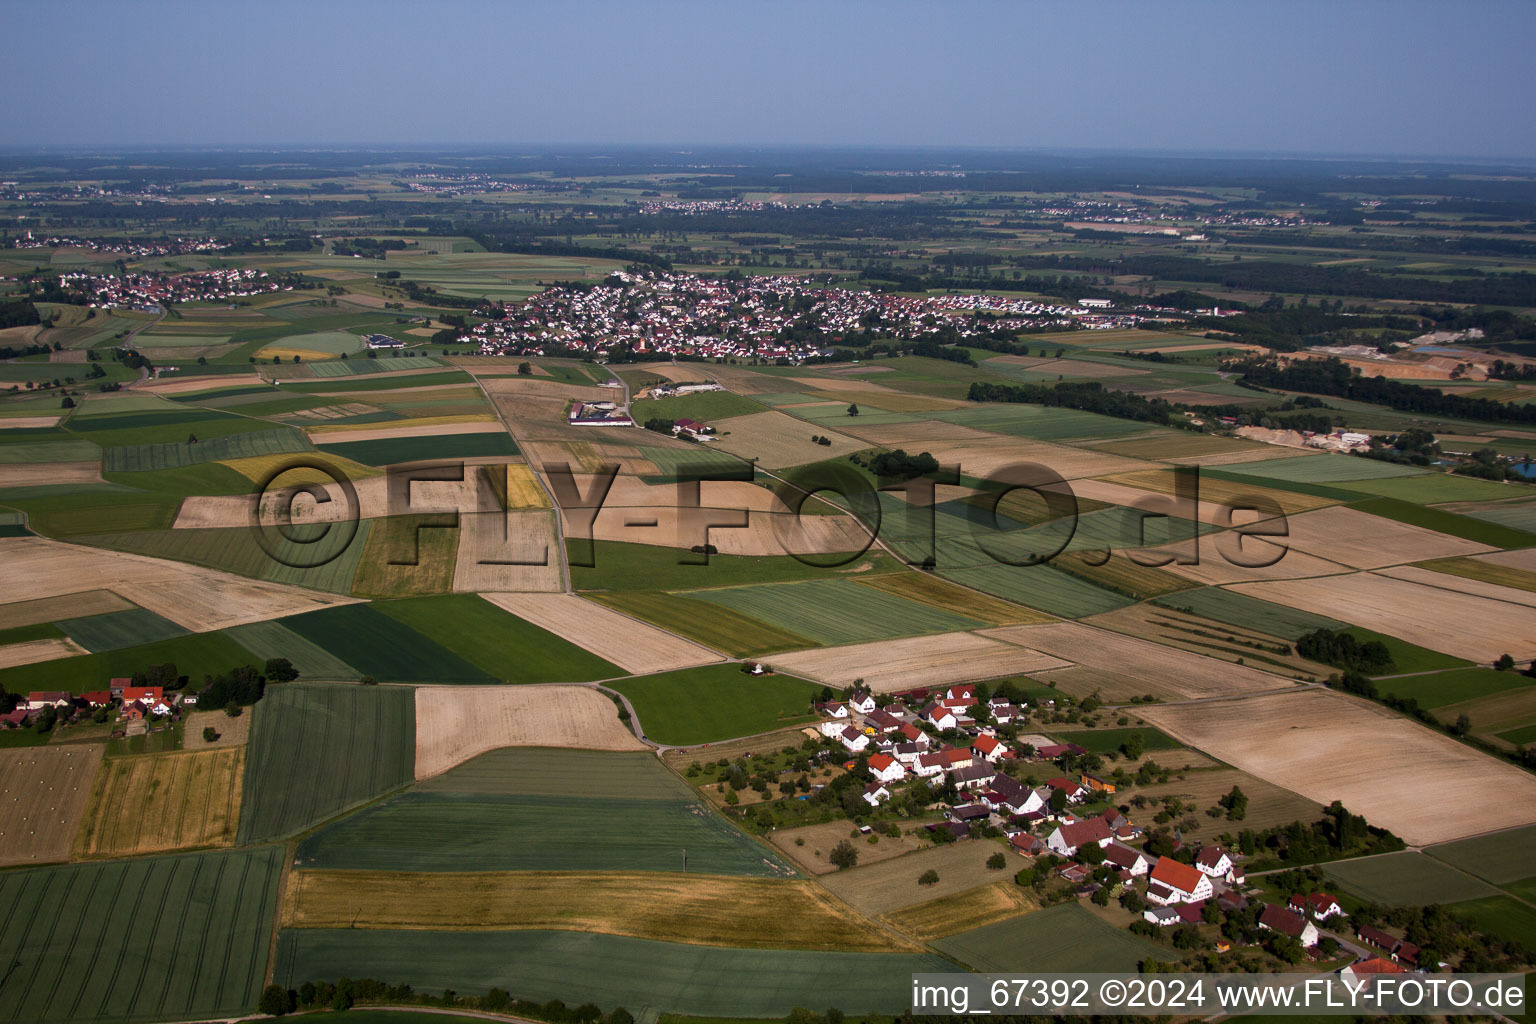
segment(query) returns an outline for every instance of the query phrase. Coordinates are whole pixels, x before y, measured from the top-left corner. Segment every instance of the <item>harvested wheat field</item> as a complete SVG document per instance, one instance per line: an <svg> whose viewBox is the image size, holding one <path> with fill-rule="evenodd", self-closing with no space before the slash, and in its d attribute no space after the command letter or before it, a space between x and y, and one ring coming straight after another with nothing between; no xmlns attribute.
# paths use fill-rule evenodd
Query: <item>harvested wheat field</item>
<svg viewBox="0 0 1536 1024"><path fill-rule="evenodd" d="M648 749L618 717L616 704L594 687L536 684L509 687L437 686L418 688L415 693L416 717L415 778L421 779L436 775L489 750L512 746L562 747L620 751Z"/></svg>
<svg viewBox="0 0 1536 1024"><path fill-rule="evenodd" d="M848 423L843 425L845 432L880 445L896 448L920 446L917 450L928 450L934 442L998 441L998 435L962 425L936 420L922 420L913 422L889 424L859 424L856 418L850 418Z"/></svg>
<svg viewBox="0 0 1536 1024"><path fill-rule="evenodd" d="M507 611L580 646L632 674L643 675L722 661L723 657L704 647L590 601L565 593L482 593L482 597Z"/></svg>
<svg viewBox="0 0 1536 1024"><path fill-rule="evenodd" d="M855 582L873 589L932 607L962 615L993 625L1003 625L1055 621L1054 616L979 592L922 572L901 572L858 578Z"/></svg>
<svg viewBox="0 0 1536 1024"><path fill-rule="evenodd" d="M436 417L430 417L432 421L403 426L382 428L366 426L355 429L340 426L325 430L308 428L310 440L315 444L336 443L413 437L504 432L500 423L490 418L490 413Z"/></svg>
<svg viewBox="0 0 1536 1024"><path fill-rule="evenodd" d="M1081 619L1082 624L1126 634L1164 646L1172 646L1204 657L1234 662L1240 658L1246 663L1266 671L1300 677L1318 677L1320 666L1295 654L1283 655L1276 653L1275 648L1282 647L1293 650L1289 641L1257 631L1144 602Z"/></svg>
<svg viewBox="0 0 1536 1024"><path fill-rule="evenodd" d="M1488 553L1476 557L1493 564L1536 573L1536 547L1518 550Z"/></svg>
<svg viewBox="0 0 1536 1024"><path fill-rule="evenodd" d="M0 488L27 487L61 484L90 483L99 483L102 479L100 475L101 463L97 461L29 463L0 463Z"/></svg>
<svg viewBox="0 0 1536 1024"><path fill-rule="evenodd" d="M69 638L47 638L0 646L0 669L54 660L88 652Z"/></svg>
<svg viewBox="0 0 1536 1024"><path fill-rule="evenodd" d="M776 410L733 417L721 422L723 428L712 447L748 459L757 459L759 464L770 469L795 466L831 458L840 458L867 447L865 443L811 424ZM830 438L831 446L824 446L810 440L813 434Z"/></svg>
<svg viewBox="0 0 1536 1024"><path fill-rule="evenodd" d="M239 818L244 747L226 749L120 757L105 761L75 847L77 857L125 856L199 847L233 845Z"/></svg>
<svg viewBox="0 0 1536 1024"><path fill-rule="evenodd" d="M89 590L52 597L0 604L0 630L71 618L76 618L127 610L134 605L108 590Z"/></svg>
<svg viewBox="0 0 1536 1024"><path fill-rule="evenodd" d="M919 904L882 915L882 920L901 931L920 940L934 940L1030 912L1040 908L1032 896L1008 879ZM1010 858L1009 866L1016 869L1025 862Z"/></svg>
<svg viewBox="0 0 1536 1024"><path fill-rule="evenodd" d="M1057 622L1038 625L1011 626L981 631L986 636L1017 643L1075 663L1077 668L1050 678L1073 682L1079 675L1099 681L1106 697L1147 694L1186 699L1223 696L1272 690L1293 684L1291 679L1124 635L1073 622Z"/></svg>
<svg viewBox="0 0 1536 1024"><path fill-rule="evenodd" d="M1382 632L1440 652L1478 662L1490 662L1506 652L1523 661L1536 655L1536 638L1530 608L1371 573L1357 573L1346 576L1233 584L1230 590L1307 611L1322 611L1353 624Z"/></svg>
<svg viewBox="0 0 1536 1024"><path fill-rule="evenodd" d="M506 483L506 508L513 510L550 508L550 501L531 468L523 463L510 463L505 465Z"/></svg>
<svg viewBox="0 0 1536 1024"><path fill-rule="evenodd" d="M56 416L24 417L0 417L0 430L9 429L43 429L50 428L56 425L62 417Z"/></svg>
<svg viewBox="0 0 1536 1024"><path fill-rule="evenodd" d="M869 533L851 516L794 515L702 507L699 511L671 506L617 506L606 503L591 522L591 535L594 539L688 549L704 542L701 524L713 519L722 524L745 521L743 525L714 525L709 530L708 541L720 554L759 557L797 554L806 555L860 550L870 543ZM564 527L568 536L584 535L581 511L564 513Z"/></svg>
<svg viewBox="0 0 1536 1024"><path fill-rule="evenodd" d="M1378 575L1421 584L1436 588L1513 604L1517 604L1536 609L1536 593L1498 584L1431 570L1415 566L1400 566L1379 570Z"/></svg>
<svg viewBox="0 0 1536 1024"><path fill-rule="evenodd" d="M1004 847L990 842L961 842L927 848L904 856L821 876L818 881L834 894L864 914L881 915L925 903L1008 878L1004 871L988 869L984 862ZM940 881L932 885L919 885L918 878L931 869L937 872ZM1022 858L1015 858L1021 867Z"/></svg>
<svg viewBox="0 0 1536 1024"><path fill-rule="evenodd" d="M961 474L981 478L988 477L1003 467L1022 462L1039 463L1068 481L1145 469L1147 464L1141 460L1041 441L992 435L988 441L956 441L940 440L922 446L944 465L959 463Z"/></svg>
<svg viewBox="0 0 1536 1024"><path fill-rule="evenodd" d="M522 592L550 592L563 590L561 555L554 534L553 512L546 510L511 512L485 512L461 516L452 590L457 593L491 591Z"/></svg>
<svg viewBox="0 0 1536 1024"><path fill-rule="evenodd" d="M233 374L218 376L198 376L178 378L164 378L149 380L133 385L133 391L163 395L180 394L207 391L229 387L249 387L259 382L259 377L248 374Z"/></svg>
<svg viewBox="0 0 1536 1024"><path fill-rule="evenodd" d="M290 876L282 912L283 927L491 930L540 929L572 930L716 946L906 952L918 948L889 935L808 881L647 872L478 872L430 873L300 870Z"/></svg>
<svg viewBox="0 0 1536 1024"><path fill-rule="evenodd" d="M1202 521L1224 526L1232 524L1232 506L1241 507L1245 499L1254 498L1271 501L1287 516L1336 504L1336 500L1212 478L1200 478L1199 483L1199 497ZM1073 485L1075 491L1083 495L1120 504L1135 503L1095 492L1092 485L1115 484L1126 485L1132 492L1139 490L1171 495L1174 491L1176 476L1172 470L1147 470L1107 477L1100 481L1081 481ZM1250 521L1257 517L1253 512L1239 518L1239 522ZM1180 516L1192 518L1187 512L1181 511Z"/></svg>
<svg viewBox="0 0 1536 1024"><path fill-rule="evenodd" d="M67 861L105 749L100 744L71 744L0 750L0 866Z"/></svg>
<svg viewBox="0 0 1536 1024"><path fill-rule="evenodd" d="M860 677L873 692L882 693L914 687L929 687L1067 667L1072 663L1038 651L965 632L942 634L810 650L772 656L774 668L833 686L847 686Z"/></svg>
<svg viewBox="0 0 1536 1024"><path fill-rule="evenodd" d="M1290 548L1283 538L1272 540L1256 536L1242 537L1231 535L1201 538L1201 561L1195 565L1168 564L1167 570L1185 578L1213 585L1242 582L1349 574L1353 571L1350 567ZM1237 564L1231 559L1240 553L1243 561L1272 563L1267 565L1247 566Z"/></svg>
<svg viewBox="0 0 1536 1024"><path fill-rule="evenodd" d="M1194 705L1145 706L1137 712L1164 732L1257 777L1326 805L1335 800L1414 845L1425 845L1536 822L1536 778L1378 706L1320 688Z"/></svg>
<svg viewBox="0 0 1536 1024"><path fill-rule="evenodd" d="M245 623L303 613L334 605L355 603L354 599L281 584L264 582L171 561L62 543L39 538L0 538L0 559L13 592L49 597L75 593L94 581L111 581L112 589L125 598L197 633Z"/></svg>
<svg viewBox="0 0 1536 1024"><path fill-rule="evenodd" d="M1490 551L1492 547L1344 507L1335 507L1312 511L1290 517L1288 545L1292 548L1361 569L1368 569L1458 555L1468 555Z"/></svg>

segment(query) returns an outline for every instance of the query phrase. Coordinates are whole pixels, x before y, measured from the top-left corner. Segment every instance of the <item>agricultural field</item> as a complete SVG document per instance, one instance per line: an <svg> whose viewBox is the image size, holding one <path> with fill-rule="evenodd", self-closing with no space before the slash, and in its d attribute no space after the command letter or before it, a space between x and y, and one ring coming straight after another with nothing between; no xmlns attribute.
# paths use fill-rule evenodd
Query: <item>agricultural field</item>
<svg viewBox="0 0 1536 1024"><path fill-rule="evenodd" d="M854 582L897 597L927 605L949 613L976 620L988 625L1003 625L1049 621L1049 616L1010 602L999 600L977 591L956 585L934 576L917 572L907 572L855 577Z"/></svg>
<svg viewBox="0 0 1536 1024"><path fill-rule="evenodd" d="M809 703L821 688L788 675L750 676L736 664L706 666L608 682L606 686L624 695L633 706L645 739L669 746L693 745L766 732L789 725L813 721Z"/></svg>
<svg viewBox="0 0 1536 1024"><path fill-rule="evenodd" d="M1430 847L1425 852L1429 855L1454 867L1498 885L1506 885L1531 876L1530 845L1536 838L1536 826L1498 832Z"/></svg>
<svg viewBox="0 0 1536 1024"><path fill-rule="evenodd" d="M422 683L488 683L496 680L485 671L397 619L383 613L371 604L352 604L282 619L282 625L363 673L383 682ZM436 620L428 617L429 626Z"/></svg>
<svg viewBox="0 0 1536 1024"><path fill-rule="evenodd" d="M1141 960L1158 957L1161 948L1105 921L1073 902L956 934L934 943L937 950L979 972L1135 972Z"/></svg>
<svg viewBox="0 0 1536 1024"><path fill-rule="evenodd" d="M1347 808L1415 845L1443 842L1482 832L1536 823L1536 781L1524 771L1415 724L1387 709L1326 690L1311 689L1196 705L1143 706L1137 713L1169 735L1253 775L1324 804L1340 799ZM1416 782L1445 796L1429 806L1400 785L1401 764L1413 763ZM1481 798L1492 786L1502 798L1491 803ZM1347 774L1335 769L1344 763L1352 768Z"/></svg>
<svg viewBox="0 0 1536 1024"><path fill-rule="evenodd" d="M1536 593L1536 572L1489 560L1485 558L1472 557L1443 559L1422 563L1420 567L1440 573L1504 587Z"/></svg>
<svg viewBox="0 0 1536 1024"><path fill-rule="evenodd" d="M261 660L272 658L288 658L303 681L341 681L354 682L360 679L362 674L317 644L305 639L275 620L269 620L235 626L226 631L227 635Z"/></svg>
<svg viewBox="0 0 1536 1024"><path fill-rule="evenodd" d="M580 647L631 674L645 675L720 661L720 656L706 648L589 601L567 594L526 594L489 593L482 595L487 601L527 622Z"/></svg>
<svg viewBox="0 0 1536 1024"><path fill-rule="evenodd" d="M104 762L76 846L77 855L84 858L118 857L233 844L240 815L243 748L231 747L203 752L171 753L109 758Z"/></svg>
<svg viewBox="0 0 1536 1024"><path fill-rule="evenodd" d="M997 678L1067 667L1071 662L1015 643L1006 643L972 633L957 632L938 635L797 652L773 656L772 667L837 687L851 686L857 678L875 693Z"/></svg>
<svg viewBox="0 0 1536 1024"><path fill-rule="evenodd" d="M688 598L722 606L819 643L846 644L888 638L962 630L983 625L981 621L865 587L850 579L834 579L740 587L718 587L687 593Z"/></svg>
<svg viewBox="0 0 1536 1024"><path fill-rule="evenodd" d="M895 928L920 940L930 941L1021 915L1039 909L1032 897L1008 879L885 914L883 920Z"/></svg>
<svg viewBox="0 0 1536 1024"><path fill-rule="evenodd" d="M103 746L98 743L47 747L40 746L0 749L0 841L0 866L41 864L69 859L74 837L84 815L102 759Z"/></svg>
<svg viewBox="0 0 1536 1024"><path fill-rule="evenodd" d="M714 606L682 594L633 592L616 593L588 593L586 597L599 605L638 619L706 647L721 651L735 657L749 657L814 646L816 641L771 625L723 606Z"/></svg>
<svg viewBox="0 0 1536 1024"><path fill-rule="evenodd" d="M1133 599L1061 570L1050 564L1029 566L994 564L972 568L940 570L940 575L955 582L1056 616L1078 618L1107 612L1133 603Z"/></svg>
<svg viewBox="0 0 1536 1024"><path fill-rule="evenodd" d="M425 636L497 680L512 683L569 682L623 676L623 670L575 644L509 612L493 602L472 594L376 602L369 607Z"/></svg>
<svg viewBox="0 0 1536 1024"><path fill-rule="evenodd" d="M1427 894L1433 894L1433 902L1443 904L1500 895L1499 890L1477 878L1422 853L1404 852L1335 862L1325 866L1327 876L1353 895L1367 901L1392 906L1423 905Z"/></svg>
<svg viewBox="0 0 1536 1024"><path fill-rule="evenodd" d="M977 841L933 846L900 856L819 876L819 881L836 896L864 914L880 916L969 890L996 881L1010 879L1010 875L987 867L986 860L1004 847L998 843ZM929 885L919 884L918 879L928 870L937 871L939 882ZM1022 858L1012 860L1022 865Z"/></svg>
<svg viewBox="0 0 1536 1024"><path fill-rule="evenodd" d="M628 750L645 749L627 725L619 720L616 703L595 688L557 685L532 685L509 688L447 686L416 689L415 694L416 737L414 775L417 779L432 777L490 750L514 746L563 747L600 750Z"/></svg>
<svg viewBox="0 0 1536 1024"><path fill-rule="evenodd" d="M376 438L345 440L339 437L326 439L318 443L319 450L369 466L383 466L416 461L503 457L516 456L519 450L512 440L497 424L465 424L476 429Z"/></svg>
<svg viewBox="0 0 1536 1024"><path fill-rule="evenodd" d="M560 931L482 932L286 929L280 934L275 971L280 984L297 985L308 979L373 974L426 990L450 989L475 994L496 986L534 1000L590 1001L607 1008L621 1005L666 1007L671 1012L708 1017L781 1018L796 1006L823 1002L833 992L839 1002L876 1012L900 1013L908 1006L912 973L952 970L952 964L934 955L739 949Z"/></svg>
<svg viewBox="0 0 1536 1024"><path fill-rule="evenodd" d="M915 952L915 944L903 943L830 898L822 888L806 881L650 872L473 872L427 873L300 870L289 878L281 919L285 928L561 930L730 947Z"/></svg>
<svg viewBox="0 0 1536 1024"><path fill-rule="evenodd" d="M0 873L0 905L8 908L0 926L0 959L14 967L0 993L0 1018L17 1021L60 1022L112 1019L130 1022L238 1017L253 1011L264 979L283 857L281 847L272 846L235 851L199 853L24 870Z"/></svg>
<svg viewBox="0 0 1536 1024"><path fill-rule="evenodd" d="M213 632L183 636L164 641L95 654L85 654L0 670L0 685L16 692L26 692L34 689L57 690L79 693L102 688L112 677L128 677L150 666L170 662L176 664L179 671L200 683L203 675L227 672L230 668L259 663L251 653L223 633Z"/></svg>
<svg viewBox="0 0 1536 1024"><path fill-rule="evenodd" d="M1181 593L1153 601L1156 605L1196 615L1244 629L1255 630L1292 641L1318 629L1340 630L1348 627L1348 623L1301 608L1289 607L1222 588L1210 587Z"/></svg>
<svg viewBox="0 0 1536 1024"><path fill-rule="evenodd" d="M1499 936L1529 948L1536 943L1536 909L1528 903L1506 894L1456 904L1452 909L1452 913L1469 921L1480 930Z"/></svg>
<svg viewBox="0 0 1536 1024"><path fill-rule="evenodd" d="M1323 806L1318 802L1244 772L1218 766L1212 766L1175 774L1170 781L1135 787L1134 792L1159 802L1170 796L1183 801L1198 824L1180 832L1200 842L1218 841L1223 833L1229 834L1244 827L1257 830L1286 826L1296 821L1313 822L1323 816ZM1219 806L1218 801L1235 787L1239 787L1249 800L1246 814L1240 825L1224 817L1212 818L1204 813L1205 809ZM1179 764L1182 754L1152 751L1145 757L1160 764ZM1083 733L1061 734L1081 743Z"/></svg>
<svg viewBox="0 0 1536 1024"><path fill-rule="evenodd" d="M127 610L80 618L61 619L55 624L72 640L87 651L94 653L160 641L187 634L188 630L146 609L135 608Z"/></svg>
<svg viewBox="0 0 1536 1024"><path fill-rule="evenodd" d="M403 688L291 683L271 686L257 708L246 751L238 841L242 845L284 837L304 830L411 781L415 742L413 691Z"/></svg>

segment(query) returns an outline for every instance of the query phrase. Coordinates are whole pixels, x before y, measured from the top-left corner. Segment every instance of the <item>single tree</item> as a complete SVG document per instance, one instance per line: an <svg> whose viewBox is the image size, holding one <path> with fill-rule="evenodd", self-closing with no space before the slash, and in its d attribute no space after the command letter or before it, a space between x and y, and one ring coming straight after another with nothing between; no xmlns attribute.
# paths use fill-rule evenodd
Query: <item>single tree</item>
<svg viewBox="0 0 1536 1024"><path fill-rule="evenodd" d="M936 870L932 869L928 869L919 876L918 884L925 886L930 886L938 883L940 879Z"/></svg>
<svg viewBox="0 0 1536 1024"><path fill-rule="evenodd" d="M517 368L517 372L519 375L526 376L532 375L533 369L531 363L525 361L520 363Z"/></svg>
<svg viewBox="0 0 1536 1024"><path fill-rule="evenodd" d="M293 1007L289 991L281 986L273 984L265 987L260 998L259 1007L260 1012L274 1016L281 1016L287 1014Z"/></svg>
<svg viewBox="0 0 1536 1024"><path fill-rule="evenodd" d="M991 870L1003 870L1006 866L1006 857L1004 853L1000 851L991 855L988 859L986 863L987 868Z"/></svg>
<svg viewBox="0 0 1536 1024"><path fill-rule="evenodd" d="M860 413L857 404L850 404L847 410L847 415L851 417L857 417Z"/></svg>
<svg viewBox="0 0 1536 1024"><path fill-rule="evenodd" d="M840 870L851 868L857 864L858 852L849 840L843 839L832 849L829 860Z"/></svg>
<svg viewBox="0 0 1536 1024"><path fill-rule="evenodd" d="M219 733L213 727L209 726L203 729L202 737L205 742L210 743L216 742L219 738Z"/></svg>

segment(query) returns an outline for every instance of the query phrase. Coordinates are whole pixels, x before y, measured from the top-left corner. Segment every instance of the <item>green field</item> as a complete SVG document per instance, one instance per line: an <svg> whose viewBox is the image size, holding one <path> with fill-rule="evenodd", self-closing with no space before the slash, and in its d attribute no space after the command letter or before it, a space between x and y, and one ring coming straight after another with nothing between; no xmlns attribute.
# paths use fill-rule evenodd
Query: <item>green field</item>
<svg viewBox="0 0 1536 1024"><path fill-rule="evenodd" d="M1525 501L1517 503L1488 504L1480 508L1466 509L1465 515L1528 533L1536 533L1536 501ZM4 450L0 448L0 459L4 458Z"/></svg>
<svg viewBox="0 0 1536 1024"><path fill-rule="evenodd" d="M1497 524L1415 504L1395 498L1377 497L1353 503L1352 507L1379 516L1496 547L1514 549L1536 545L1536 535Z"/></svg>
<svg viewBox="0 0 1536 1024"><path fill-rule="evenodd" d="M1453 914L1470 922L1478 929L1518 943L1528 949L1536 949L1536 908L1507 894L1460 903L1450 909Z"/></svg>
<svg viewBox="0 0 1536 1024"><path fill-rule="evenodd" d="M247 752L238 840L242 844L277 839L302 831L413 780L415 748L414 691L409 688L291 683L271 685L255 711Z"/></svg>
<svg viewBox="0 0 1536 1024"><path fill-rule="evenodd" d="M282 624L363 673L383 682L428 683L488 683L496 681L493 676L369 604L355 604L330 608L281 619Z"/></svg>
<svg viewBox="0 0 1536 1024"><path fill-rule="evenodd" d="M1430 473L1417 476L1349 482L1348 487L1370 494L1420 504L1473 501L1500 500L1528 492L1517 484L1505 484L1446 473Z"/></svg>
<svg viewBox="0 0 1536 1024"><path fill-rule="evenodd" d="M91 461L102 457L102 449L90 441L54 431L41 431L51 439L33 439L38 436L29 431L15 432L26 436L27 440L9 441L3 436L11 432L0 430L0 464Z"/></svg>
<svg viewBox="0 0 1536 1024"><path fill-rule="evenodd" d="M665 745L691 745L751 735L814 719L807 706L821 688L791 676L748 676L735 664L721 664L627 679L605 684L629 698L647 738Z"/></svg>
<svg viewBox="0 0 1536 1024"><path fill-rule="evenodd" d="M1403 852L1380 856L1333 862L1324 867L1325 873L1342 887L1362 899L1391 906L1421 905L1431 903L1450 903L1496 895L1497 891L1493 886L1421 853Z"/></svg>
<svg viewBox="0 0 1536 1024"><path fill-rule="evenodd" d="M268 424L261 424L250 431L217 437L204 437L200 434L197 444L186 443L187 431L174 441L150 444L141 443L109 448L103 454L103 470L110 472L144 472L263 455L294 454L311 451L313 447L302 432L289 428L273 428ZM242 423L260 423L242 419Z"/></svg>
<svg viewBox="0 0 1536 1024"><path fill-rule="evenodd" d="M305 526L294 528L299 535L312 530L324 537L309 544L286 540L274 529L265 533L274 546L270 555L248 526L207 529L143 529L129 533L92 532L81 539L86 543L139 554L184 561L246 576L344 594L349 594L372 529L372 520L361 520L354 535L341 524L330 528ZM320 564L308 566L307 561L320 562L328 555L334 555Z"/></svg>
<svg viewBox="0 0 1536 1024"><path fill-rule="evenodd" d="M1063 743L1074 743L1098 755L1118 751L1132 734L1139 733L1142 737L1144 750L1151 751L1177 749L1185 746L1150 725L1107 729L1076 729L1068 731L1052 728L1051 737Z"/></svg>
<svg viewBox="0 0 1536 1024"><path fill-rule="evenodd" d="M764 411L768 408L758 402L729 391L717 391L674 396L665 398L644 400L632 403L631 412L635 421L642 424L650 418L657 417L674 420L691 419L711 425L717 420Z"/></svg>
<svg viewBox="0 0 1536 1024"><path fill-rule="evenodd" d="M686 597L727 607L755 619L825 644L841 644L977 628L985 623L862 586L850 579L826 579L740 587L720 587L690 592Z"/></svg>
<svg viewBox="0 0 1536 1024"><path fill-rule="evenodd" d="M1536 843L1536 825L1428 847L1426 852L1431 856L1496 884L1503 884L1520 880L1532 875L1531 862L1532 843Z"/></svg>
<svg viewBox="0 0 1536 1024"><path fill-rule="evenodd" d="M326 361L307 364L315 377L342 377L355 374L369 374L388 371L429 369L443 366L442 362L436 358L421 356L394 356L389 358Z"/></svg>
<svg viewBox="0 0 1536 1024"><path fill-rule="evenodd" d="M949 936L932 944L937 950L980 972L1135 972L1143 959L1158 958L1162 948L1103 921L1072 902Z"/></svg>
<svg viewBox="0 0 1536 1024"><path fill-rule="evenodd" d="M940 571L940 576L1014 602L1067 618L1077 618L1109 611L1134 603L1132 599L1047 565L1024 567L1000 564Z"/></svg>
<svg viewBox="0 0 1536 1024"><path fill-rule="evenodd" d="M234 640L219 631L184 635L143 645L8 668L0 670L0 685L13 692L35 690L64 690L76 694L104 688L110 678L129 676L152 665L174 663L182 675L188 675L191 689L201 687L204 674L218 674L246 664L260 665L262 661Z"/></svg>
<svg viewBox="0 0 1536 1024"><path fill-rule="evenodd" d="M707 565L679 564L683 558L700 558L672 547L594 540L592 566L579 565L573 560L570 566L573 586L578 590L607 591L640 590L677 590L835 577L839 570L808 565L790 556L759 556L709 555ZM846 569L868 564L867 574L896 571L901 566L886 555L871 550L853 560ZM585 557L585 545L567 538L568 555Z"/></svg>
<svg viewBox="0 0 1536 1024"><path fill-rule="evenodd" d="M473 379L467 374L458 370L445 370L439 373L412 373L386 376L368 377L358 380L339 379L299 380L282 384L282 391L303 393L320 392L357 392L391 390L407 387L434 387L470 383ZM366 368L357 372L370 374L377 373L383 374L396 369L405 369L391 364L370 362Z"/></svg>
<svg viewBox="0 0 1536 1024"><path fill-rule="evenodd" d="M0 872L0 961L8 965L0 991L0 1020L25 1022L196 1020L239 1016L254 1012L265 972L283 852L277 847Z"/></svg>
<svg viewBox="0 0 1536 1024"><path fill-rule="evenodd" d="M300 673L300 678L305 681L322 680L357 681L362 674L321 647L305 639L274 620L244 624L226 629L226 633L261 659L286 657Z"/></svg>
<svg viewBox="0 0 1536 1024"><path fill-rule="evenodd" d="M1350 482L1425 475L1425 471L1416 467L1353 456L1337 454L1320 454L1242 464L1242 475L1270 480L1314 483Z"/></svg>
<svg viewBox="0 0 1536 1024"><path fill-rule="evenodd" d="M295 987L307 980L372 976L424 990L452 989L473 994L498 986L518 997L540 1002L557 998L569 1004L591 1001L607 1011L622 1004L637 1014L647 1005L679 1013L728 1017L782 1017L796 1006L838 1005L857 1015L870 1011L899 1014L909 1004L912 973L953 971L950 963L932 955L730 949L579 932L547 931L443 932L352 929L284 929L280 936L276 964L277 982Z"/></svg>
<svg viewBox="0 0 1536 1024"><path fill-rule="evenodd" d="M1514 745L1522 746L1536 742L1536 725L1530 725L1497 733L1496 735Z"/></svg>
<svg viewBox="0 0 1536 1024"><path fill-rule="evenodd" d="M412 792L435 794L475 794L593 798L620 800L694 802L697 798L692 788L675 774L662 766L653 753L596 751L559 748L504 747L489 751L415 785Z"/></svg>
<svg viewBox="0 0 1536 1024"><path fill-rule="evenodd" d="M340 331L325 331L312 333L291 335L274 342L267 348L272 349L297 350L321 352L337 356L359 352L364 349L365 343L360 336Z"/></svg>
<svg viewBox="0 0 1536 1024"><path fill-rule="evenodd" d="M518 455L517 446L507 434L499 432L429 435L322 444L320 450L348 458L366 465L381 466L414 461L509 456Z"/></svg>
<svg viewBox="0 0 1536 1024"><path fill-rule="evenodd" d="M1146 426L1132 421L1064 408L1052 408L1023 404L990 405L931 414L934 419L1001 434L1049 441L1120 436L1144 431ZM872 379L883 380L884 374Z"/></svg>
<svg viewBox="0 0 1536 1024"><path fill-rule="evenodd" d="M554 634L513 615L472 593L375 602L370 608L412 628L497 679L511 683L571 682L611 678L626 675L622 669Z"/></svg>
<svg viewBox="0 0 1536 1024"><path fill-rule="evenodd" d="M299 855L307 867L415 871L570 870L681 871L686 870L711 874L783 877L794 874L772 852L684 794L644 798L615 798L604 795L487 792L453 783L414 787L319 830L300 845ZM651 771L666 771L653 757ZM495 782L486 789L505 789Z"/></svg>
<svg viewBox="0 0 1536 1024"><path fill-rule="evenodd" d="M1396 679L1378 679L1376 685L1379 692L1417 701L1420 707L1430 709L1475 699L1525 685L1532 685L1529 680L1512 671L1504 672L1475 667L1458 669Z"/></svg>
<svg viewBox="0 0 1536 1024"><path fill-rule="evenodd" d="M1215 587L1208 587L1154 600L1153 604L1198 615L1210 619L1292 641L1307 633L1320 629L1340 630L1348 628L1348 624L1322 615L1279 605L1256 598Z"/></svg>
<svg viewBox="0 0 1536 1024"><path fill-rule="evenodd" d="M260 420L220 413L212 410L175 408L167 412L144 412L105 416L71 418L66 428L104 447L137 446L198 447L187 443L190 436L196 436L201 442L233 435L271 430L271 424ZM154 465L142 468L162 468Z"/></svg>
<svg viewBox="0 0 1536 1024"><path fill-rule="evenodd" d="M73 640L92 653L96 653L143 645L187 634L189 630L146 609L135 608L127 610L82 618L58 621L58 626Z"/></svg>
<svg viewBox="0 0 1536 1024"><path fill-rule="evenodd" d="M1362 643L1379 642L1386 646L1391 654L1393 665L1385 674L1402 674L1422 672L1431 672L1472 667L1470 662L1421 647L1398 638L1360 627L1351 627L1344 631Z"/></svg>
<svg viewBox="0 0 1536 1024"><path fill-rule="evenodd" d="M586 595L592 600L735 657L743 657L817 646L813 640L763 622L720 605L714 605L682 595L662 592L605 592Z"/></svg>

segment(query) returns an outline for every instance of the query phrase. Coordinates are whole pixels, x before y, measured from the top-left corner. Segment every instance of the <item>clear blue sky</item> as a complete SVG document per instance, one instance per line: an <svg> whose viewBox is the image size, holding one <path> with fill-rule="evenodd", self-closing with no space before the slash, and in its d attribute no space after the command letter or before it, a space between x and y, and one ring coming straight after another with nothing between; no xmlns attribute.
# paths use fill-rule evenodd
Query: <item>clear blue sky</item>
<svg viewBox="0 0 1536 1024"><path fill-rule="evenodd" d="M0 143L57 145L455 143L863 144L1536 158L1535 2L1527 0L1151 0L979 3L856 0L776 3L736 0L687 3L449 0L328 0L64 2L6 4Z"/></svg>

